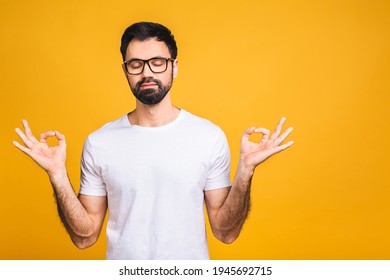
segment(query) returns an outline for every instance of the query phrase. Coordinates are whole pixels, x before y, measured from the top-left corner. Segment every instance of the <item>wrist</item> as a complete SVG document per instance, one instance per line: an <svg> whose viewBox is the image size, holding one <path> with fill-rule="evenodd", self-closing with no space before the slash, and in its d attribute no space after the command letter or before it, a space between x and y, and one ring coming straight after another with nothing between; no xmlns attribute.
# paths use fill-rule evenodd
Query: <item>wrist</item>
<svg viewBox="0 0 390 280"><path fill-rule="evenodd" d="M63 182L67 181L68 179L67 171L65 166L64 166L62 167L61 167L51 171L47 171L47 173L51 182L53 185L54 186L60 186L65 184Z"/></svg>
<svg viewBox="0 0 390 280"><path fill-rule="evenodd" d="M243 159L240 159L237 170L237 175L241 180L246 181L250 181L252 178L254 174L255 167L246 163Z"/></svg>

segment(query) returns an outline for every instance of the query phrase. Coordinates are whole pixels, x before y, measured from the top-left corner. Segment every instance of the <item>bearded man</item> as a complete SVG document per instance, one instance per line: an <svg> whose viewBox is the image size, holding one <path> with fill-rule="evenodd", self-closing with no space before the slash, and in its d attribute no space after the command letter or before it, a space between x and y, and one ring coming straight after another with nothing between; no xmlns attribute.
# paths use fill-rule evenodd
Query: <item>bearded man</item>
<svg viewBox="0 0 390 280"><path fill-rule="evenodd" d="M231 243L238 237L249 211L250 201L250 187L255 168L269 157L291 146L294 142L282 143L292 130L281 132L285 117L281 120L272 134L267 129L253 127L246 129L242 137L237 171L232 184L230 180L230 153L225 135L219 127L208 121L171 104L171 85L178 72L177 48L175 40L169 29L159 23L141 22L129 26L122 35L121 48L124 74L136 99L136 109L111 122L89 135L84 146L81 163L81 179L79 195L75 194L68 177L65 164L66 154L65 136L57 131L44 131L39 141L33 136L27 121L23 121L25 131L15 129L25 145L14 142L15 146L28 155L47 172L56 197L59 214L74 244L80 248L87 248L98 240L105 216L108 209L107 240L106 259L209 259L204 216L205 203L212 231L215 237L225 243ZM259 143L249 142L249 135L259 133L263 135ZM59 145L52 147L47 146L47 138L55 136Z"/></svg>

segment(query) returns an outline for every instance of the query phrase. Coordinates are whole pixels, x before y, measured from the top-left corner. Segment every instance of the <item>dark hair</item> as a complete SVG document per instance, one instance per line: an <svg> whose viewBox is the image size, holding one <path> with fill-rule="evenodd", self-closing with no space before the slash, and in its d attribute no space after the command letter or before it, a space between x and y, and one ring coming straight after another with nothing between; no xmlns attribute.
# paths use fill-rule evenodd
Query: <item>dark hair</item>
<svg viewBox="0 0 390 280"><path fill-rule="evenodd" d="M123 61L125 61L125 57L128 46L132 39L136 39L142 41L147 40L151 38L155 38L159 41L164 42L168 49L172 58L176 59L177 55L177 47L176 42L173 35L169 29L162 25L157 23L149 22L140 22L133 24L127 28L124 32L122 36L120 50L122 55Z"/></svg>

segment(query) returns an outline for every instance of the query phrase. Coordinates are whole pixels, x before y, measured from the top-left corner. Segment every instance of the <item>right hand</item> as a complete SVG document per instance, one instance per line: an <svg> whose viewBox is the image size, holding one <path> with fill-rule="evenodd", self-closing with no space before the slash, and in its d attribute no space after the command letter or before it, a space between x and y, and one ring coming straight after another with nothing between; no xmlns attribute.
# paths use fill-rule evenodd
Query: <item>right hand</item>
<svg viewBox="0 0 390 280"><path fill-rule="evenodd" d="M23 120L22 122L24 127L25 132L18 128L14 129L25 145L22 145L16 141L12 141L14 145L23 152L30 157L50 175L54 175L56 172L65 170L66 150L66 145L65 136L57 131L47 131L41 134L40 141L37 140L32 133L27 121ZM56 137L58 141L58 145L52 147L47 144L47 139L50 137Z"/></svg>

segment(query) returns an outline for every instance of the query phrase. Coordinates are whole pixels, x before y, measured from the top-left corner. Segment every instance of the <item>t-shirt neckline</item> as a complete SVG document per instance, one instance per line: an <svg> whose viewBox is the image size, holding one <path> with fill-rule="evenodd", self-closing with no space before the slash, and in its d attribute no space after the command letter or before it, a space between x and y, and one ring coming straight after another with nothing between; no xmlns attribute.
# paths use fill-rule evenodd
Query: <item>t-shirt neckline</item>
<svg viewBox="0 0 390 280"><path fill-rule="evenodd" d="M160 126L154 127L150 127L137 125L131 124L128 118L128 114L125 114L122 118L122 120L126 127L132 128L134 129L148 131L153 131L166 129L174 126L180 122L184 117L186 113L186 111L180 108L179 109L180 111L178 116L171 122L167 124Z"/></svg>

